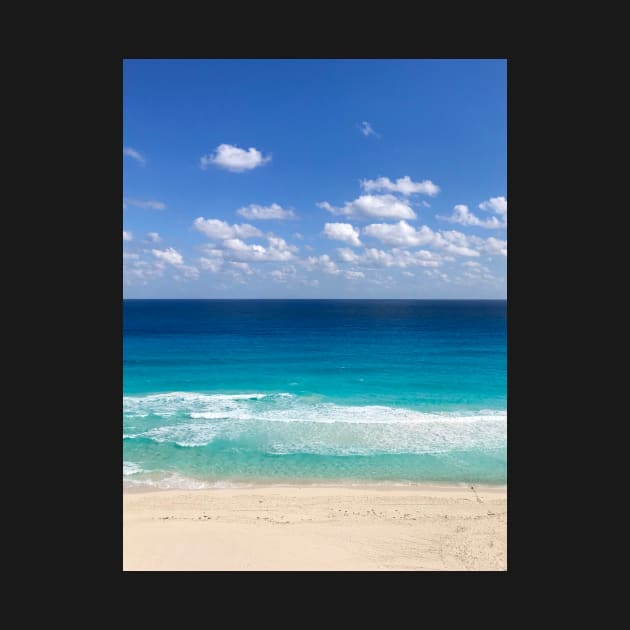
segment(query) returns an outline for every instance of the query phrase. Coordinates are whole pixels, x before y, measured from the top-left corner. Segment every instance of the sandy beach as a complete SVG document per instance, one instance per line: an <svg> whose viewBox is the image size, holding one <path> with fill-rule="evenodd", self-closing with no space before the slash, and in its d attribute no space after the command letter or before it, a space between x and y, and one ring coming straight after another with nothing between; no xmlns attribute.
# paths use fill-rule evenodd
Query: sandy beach
<svg viewBox="0 0 630 630"><path fill-rule="evenodd" d="M123 570L507 570L507 488L458 486L399 486L395 487L263 487L239 489L156 491L125 490L123 496Z"/></svg>

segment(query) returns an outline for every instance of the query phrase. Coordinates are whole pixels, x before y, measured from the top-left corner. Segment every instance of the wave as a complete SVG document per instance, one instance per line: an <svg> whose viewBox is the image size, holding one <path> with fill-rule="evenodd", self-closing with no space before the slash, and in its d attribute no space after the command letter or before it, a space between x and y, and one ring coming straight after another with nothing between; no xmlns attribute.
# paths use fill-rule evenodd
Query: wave
<svg viewBox="0 0 630 630"><path fill-rule="evenodd" d="M140 397L125 397L124 406L126 417L125 440L161 444L172 444L179 447L213 447L224 450L234 449L279 455L299 453L323 455L347 455L440 453L457 450L505 448L507 432L507 412L503 410L428 412L381 405L341 405L324 401L318 396L298 396L288 393L272 394L254 393L232 394L210 394L174 392Z"/></svg>

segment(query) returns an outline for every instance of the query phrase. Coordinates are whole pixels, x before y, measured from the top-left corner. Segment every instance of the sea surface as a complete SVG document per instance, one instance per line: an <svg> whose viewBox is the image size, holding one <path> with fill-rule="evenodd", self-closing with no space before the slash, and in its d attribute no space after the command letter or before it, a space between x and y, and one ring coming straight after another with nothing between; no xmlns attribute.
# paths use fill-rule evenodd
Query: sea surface
<svg viewBox="0 0 630 630"><path fill-rule="evenodd" d="M483 300L124 300L123 305L123 485L194 488L244 486L255 484L413 483L422 482L506 484L507 480L506 301Z"/></svg>

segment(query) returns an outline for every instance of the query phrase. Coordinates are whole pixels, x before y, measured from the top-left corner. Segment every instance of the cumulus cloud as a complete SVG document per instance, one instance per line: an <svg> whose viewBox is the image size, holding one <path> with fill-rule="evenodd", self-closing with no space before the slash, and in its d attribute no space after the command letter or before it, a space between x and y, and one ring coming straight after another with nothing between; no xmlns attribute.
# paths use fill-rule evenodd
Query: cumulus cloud
<svg viewBox="0 0 630 630"><path fill-rule="evenodd" d="M456 230L443 231L436 232L432 244L434 247L442 249L449 253L462 256L476 257L480 255L479 251L473 248L473 245L485 242L484 240L477 237L470 237Z"/></svg>
<svg viewBox="0 0 630 630"><path fill-rule="evenodd" d="M493 212L500 215L507 215L507 199L502 196L498 197L495 197L481 203L477 206L484 211Z"/></svg>
<svg viewBox="0 0 630 630"><path fill-rule="evenodd" d="M453 231L435 232L426 225L416 229L403 220L395 224L370 224L363 229L363 234L376 238L385 244L403 248L425 245L459 255L468 256L480 256L478 252L471 247L468 238L462 232Z"/></svg>
<svg viewBox="0 0 630 630"><path fill-rule="evenodd" d="M348 248L339 248L337 251L341 261L355 264L366 267L398 267L403 268L416 266L425 267L436 267L441 265L444 258L438 254L425 250L418 250L414 252L397 248L387 251L381 250L374 248L367 248L359 254Z"/></svg>
<svg viewBox="0 0 630 630"><path fill-rule="evenodd" d="M164 272L164 264L161 260L154 263L150 263L144 260L134 259L130 266L124 269L125 273L140 280L145 281L162 276Z"/></svg>
<svg viewBox="0 0 630 630"><path fill-rule="evenodd" d="M324 227L323 234L329 238L329 239L343 241L355 246L360 246L361 242L359 239L359 230L348 223L326 223Z"/></svg>
<svg viewBox="0 0 630 630"><path fill-rule="evenodd" d="M416 215L409 205L392 195L363 195L351 202L347 202L343 207L339 208L333 206L326 201L316 204L320 207L335 215L340 215L361 218L409 219L415 219Z"/></svg>
<svg viewBox="0 0 630 630"><path fill-rule="evenodd" d="M268 236L268 248L258 244L248 244L238 238L227 239L223 241L222 245L223 249L223 257L227 259L246 261L262 262L285 261L294 260L298 248L289 244L282 238L273 236Z"/></svg>
<svg viewBox="0 0 630 630"><path fill-rule="evenodd" d="M262 236L262 232L257 228L249 224L235 224L231 225L224 221L216 219L206 219L199 217L193 221L193 227L211 239L226 239L239 238L244 239Z"/></svg>
<svg viewBox="0 0 630 630"><path fill-rule="evenodd" d="M478 239L477 243L483 252L491 255L494 254L500 254L507 257L507 240L502 240L491 237L487 239Z"/></svg>
<svg viewBox="0 0 630 630"><path fill-rule="evenodd" d="M407 196L414 194L426 194L430 196L436 196L441 189L430 180L425 180L421 182L413 182L409 176L405 176L393 182L388 177L380 177L374 180L361 180L360 185L366 192L379 191L397 192Z"/></svg>
<svg viewBox="0 0 630 630"><path fill-rule="evenodd" d="M127 199L126 202L130 205L144 209L165 210L167 207L165 203L160 201L152 200L147 200Z"/></svg>
<svg viewBox="0 0 630 630"><path fill-rule="evenodd" d="M304 263L306 267L309 271L318 270L331 275L338 275L340 271L335 262L331 259L329 255L325 254L318 257L313 256L309 256Z"/></svg>
<svg viewBox="0 0 630 630"><path fill-rule="evenodd" d="M151 249L151 252L155 257L168 263L172 265L183 265L183 258L181 254L176 250L171 247L164 250Z"/></svg>
<svg viewBox="0 0 630 630"><path fill-rule="evenodd" d="M124 241L132 241L133 239L132 232L123 230L122 234L123 240Z"/></svg>
<svg viewBox="0 0 630 630"><path fill-rule="evenodd" d="M147 232L147 237L150 241L154 243L158 243L162 240L158 232Z"/></svg>
<svg viewBox="0 0 630 630"><path fill-rule="evenodd" d="M432 270L425 270L424 272L427 276L440 279L446 282L450 282L450 280L447 274L439 270L435 269L430 269Z"/></svg>
<svg viewBox="0 0 630 630"><path fill-rule="evenodd" d="M223 260L220 258L208 258L202 257L198 259L199 265L202 269L206 271L217 272L223 267Z"/></svg>
<svg viewBox="0 0 630 630"><path fill-rule="evenodd" d="M360 271L349 270L342 273L346 279L354 280L366 278L364 273Z"/></svg>
<svg viewBox="0 0 630 630"><path fill-rule="evenodd" d="M136 150L131 147L123 147L123 155L130 157L139 162L142 166L146 166L146 161L144 157Z"/></svg>
<svg viewBox="0 0 630 630"><path fill-rule="evenodd" d="M274 281L281 283L286 283L291 280L295 280L297 276L297 272L296 268L292 265L271 271L270 276Z"/></svg>
<svg viewBox="0 0 630 630"><path fill-rule="evenodd" d="M182 278L191 279L197 279L199 275L199 270L194 266L184 264L184 257L175 249L170 247L163 250L154 249L150 250L152 255L157 259L155 266L156 270L163 270L165 263L174 266L177 272L172 276L176 280L181 280ZM143 268L146 276L147 269Z"/></svg>
<svg viewBox="0 0 630 630"><path fill-rule="evenodd" d="M454 205L453 213L449 216L436 215L436 218L453 223L471 226L476 226L491 229L505 228L507 224L507 217L505 213L499 221L495 215L486 220L481 219L469 211L469 207L463 204Z"/></svg>
<svg viewBox="0 0 630 630"><path fill-rule="evenodd" d="M248 219L253 220L292 219L296 217L292 209L288 209L282 208L279 204L273 203L269 206L264 206L253 204L241 208L237 210L238 214Z"/></svg>
<svg viewBox="0 0 630 630"><path fill-rule="evenodd" d="M247 275L253 275L254 271L248 263L244 262L233 261L229 263L230 266Z"/></svg>
<svg viewBox="0 0 630 630"><path fill-rule="evenodd" d="M216 149L214 153L200 157L200 167L205 170L208 166L213 165L234 172L243 172L263 165L271 160L271 155L263 157L262 153L255 148L251 147L247 150L228 144L221 144Z"/></svg>
<svg viewBox="0 0 630 630"><path fill-rule="evenodd" d="M363 234L377 239L386 244L401 247L409 247L421 245L431 242L434 238L434 234L432 230L426 226L422 226L418 231L405 221L402 220L395 224L370 224L363 229Z"/></svg>
<svg viewBox="0 0 630 630"><path fill-rule="evenodd" d="M485 240L474 236L468 236L458 231L453 230L443 231L434 231L426 225L416 229L403 220L395 224L370 224L363 229L363 234L376 238L385 244L403 248L425 245L454 255L475 257L480 255L480 251L502 253L502 249L506 243L493 238Z"/></svg>
<svg viewBox="0 0 630 630"><path fill-rule="evenodd" d="M366 121L362 121L360 125L360 130L363 135L367 137L368 136L373 135L377 137L380 137L372 127L370 123Z"/></svg>

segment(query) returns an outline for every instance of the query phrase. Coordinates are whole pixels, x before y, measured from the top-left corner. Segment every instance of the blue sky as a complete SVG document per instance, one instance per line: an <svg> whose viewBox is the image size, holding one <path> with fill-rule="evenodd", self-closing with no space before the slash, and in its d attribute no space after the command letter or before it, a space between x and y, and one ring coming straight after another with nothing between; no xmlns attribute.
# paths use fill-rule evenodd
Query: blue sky
<svg viewBox="0 0 630 630"><path fill-rule="evenodd" d="M125 60L123 70L123 281L125 298L505 298L507 250L507 127L506 60Z"/></svg>

